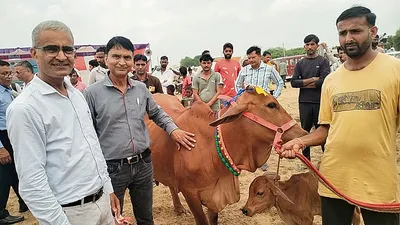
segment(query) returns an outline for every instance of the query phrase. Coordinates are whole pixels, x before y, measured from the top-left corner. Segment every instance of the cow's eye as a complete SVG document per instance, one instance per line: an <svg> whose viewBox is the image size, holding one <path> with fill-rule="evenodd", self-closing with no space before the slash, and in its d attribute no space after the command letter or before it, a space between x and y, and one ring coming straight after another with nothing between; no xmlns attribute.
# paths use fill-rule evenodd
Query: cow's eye
<svg viewBox="0 0 400 225"><path fill-rule="evenodd" d="M277 108L277 104L273 102L272 102L268 104L267 103L267 107L272 109Z"/></svg>
<svg viewBox="0 0 400 225"><path fill-rule="evenodd" d="M257 192L258 197L259 196L261 196L265 193L261 191Z"/></svg>

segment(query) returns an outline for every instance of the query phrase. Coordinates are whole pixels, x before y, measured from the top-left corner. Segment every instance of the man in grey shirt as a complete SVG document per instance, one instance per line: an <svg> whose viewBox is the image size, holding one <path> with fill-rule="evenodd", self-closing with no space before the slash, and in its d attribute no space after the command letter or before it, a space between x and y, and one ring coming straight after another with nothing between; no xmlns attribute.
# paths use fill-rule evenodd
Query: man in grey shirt
<svg viewBox="0 0 400 225"><path fill-rule="evenodd" d="M288 73L287 68L287 64L283 58L279 64L278 63L279 73L282 79L284 84L284 88L286 88L286 77Z"/></svg>
<svg viewBox="0 0 400 225"><path fill-rule="evenodd" d="M213 63L213 58L208 54L203 54L199 59L202 69L202 71L193 77L193 85L192 83L194 100L197 101L202 101L208 105L213 111L218 111L220 108L220 102L218 99L218 97L222 91L223 86L223 82L220 74L211 69L212 61Z"/></svg>
<svg viewBox="0 0 400 225"><path fill-rule="evenodd" d="M129 189L135 217L138 225L146 224L154 224L152 212L153 170L149 147L150 143L148 131L144 121L145 114L159 126L168 132L180 148L180 145L189 150L194 147L193 134L180 130L171 119L153 99L145 84L128 78L128 73L133 65L133 45L130 40L124 37L117 36L111 39L106 46L106 61L109 71L105 79L90 86L85 90L84 95L88 103L93 121L107 164L114 191L120 201L122 212L125 190Z"/></svg>

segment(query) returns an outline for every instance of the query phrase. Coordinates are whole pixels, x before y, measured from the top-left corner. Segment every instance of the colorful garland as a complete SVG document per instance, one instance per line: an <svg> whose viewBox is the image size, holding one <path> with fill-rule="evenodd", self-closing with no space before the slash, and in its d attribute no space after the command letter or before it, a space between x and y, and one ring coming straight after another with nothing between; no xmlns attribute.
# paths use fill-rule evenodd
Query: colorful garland
<svg viewBox="0 0 400 225"><path fill-rule="evenodd" d="M241 172L234 163L226 149L226 148L223 141L222 136L220 125L218 125L216 129L215 136L216 147L218 155L223 163L229 170L229 171L234 174L232 175L239 176ZM227 107L233 102L236 102L239 97L247 90L244 88L240 90L239 90L235 96L230 100L226 102L225 102L224 106ZM268 93L260 87L255 85L254 90L257 94L262 94L267 97ZM218 111L216 115L218 119L220 111Z"/></svg>
<svg viewBox="0 0 400 225"><path fill-rule="evenodd" d="M218 125L216 129L215 135L215 139L216 147L218 155L223 163L229 170L233 175L238 176L240 175L241 171L237 168L226 149L226 148L222 139L221 129L219 125Z"/></svg>

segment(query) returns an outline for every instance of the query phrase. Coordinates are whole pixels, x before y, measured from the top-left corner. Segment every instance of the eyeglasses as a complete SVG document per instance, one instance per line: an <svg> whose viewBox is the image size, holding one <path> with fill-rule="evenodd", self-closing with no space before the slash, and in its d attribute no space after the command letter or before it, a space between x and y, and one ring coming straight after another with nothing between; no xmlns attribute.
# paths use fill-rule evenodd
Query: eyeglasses
<svg viewBox="0 0 400 225"><path fill-rule="evenodd" d="M16 70L15 73L19 75L23 73L27 72L27 70Z"/></svg>
<svg viewBox="0 0 400 225"><path fill-rule="evenodd" d="M10 71L5 71L7 72L0 73L0 75L4 76L5 77L12 77L13 73Z"/></svg>
<svg viewBox="0 0 400 225"><path fill-rule="evenodd" d="M73 46L64 46L50 45L46 45L48 46L36 47L35 48L35 49L39 49L43 51L47 56L51 57L55 57L59 54L60 50L63 52L66 57L74 57L75 49Z"/></svg>

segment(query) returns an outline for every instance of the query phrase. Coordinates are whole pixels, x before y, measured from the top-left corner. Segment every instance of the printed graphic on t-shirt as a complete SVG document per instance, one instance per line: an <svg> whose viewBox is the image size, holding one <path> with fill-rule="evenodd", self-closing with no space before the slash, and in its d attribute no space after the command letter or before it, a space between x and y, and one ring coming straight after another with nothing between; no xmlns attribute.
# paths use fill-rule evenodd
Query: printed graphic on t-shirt
<svg viewBox="0 0 400 225"><path fill-rule="evenodd" d="M334 95L332 100L333 110L335 112L349 111L356 110L376 110L381 108L381 91L373 89L365 90L355 92L350 92L342 93Z"/></svg>

